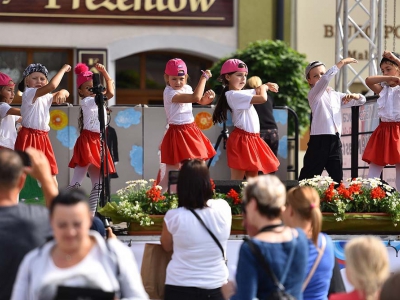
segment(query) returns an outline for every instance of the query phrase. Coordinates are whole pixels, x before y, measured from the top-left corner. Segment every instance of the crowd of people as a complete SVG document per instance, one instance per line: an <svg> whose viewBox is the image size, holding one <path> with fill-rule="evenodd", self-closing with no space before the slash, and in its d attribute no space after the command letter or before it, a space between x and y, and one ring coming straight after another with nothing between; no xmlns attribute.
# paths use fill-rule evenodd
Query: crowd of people
<svg viewBox="0 0 400 300"><path fill-rule="evenodd" d="M276 156L277 133L272 114L272 105L264 106L265 115L254 107L268 102L268 91L278 93L279 85L271 82L263 84L258 77L247 82L248 67L242 60L228 59L222 66L219 78L224 88L218 99L213 116L213 123L226 122L229 109L235 127L227 142L227 157L232 179L248 181L244 190L242 212L248 236L240 247L235 274L227 268L226 253L232 220L231 209L225 200L212 198L210 174L205 161L215 155L214 147L193 121L192 103L210 104L216 96L212 90L205 91L206 82L212 75L209 69L203 72L194 91L187 83L189 71L182 59L172 59L166 63L164 101L168 127L161 144L161 161L168 170L180 169L177 185L178 208L167 211L160 240L163 249L174 252L166 270L165 299L250 299L355 299L366 300L391 299L397 288L398 274L389 278L388 256L382 241L370 236L355 238L346 245L346 275L355 290L346 294L334 253L333 242L329 236L321 232L322 220L318 192L311 187L295 187L287 191L285 185L274 174L280 163ZM60 192L55 176L59 171L48 135L49 110L52 103L63 103L70 94L65 90L51 93L59 84L64 74L72 69L65 64L50 81L46 66L36 63L27 67L17 88L23 93L21 110L9 106L14 97L14 81L5 74L0 74L0 234L2 241L0 248L4 258L0 262L0 299L75 299L89 297L96 299L148 299L132 251L124 245L94 217L98 201L103 168L115 172L111 157L105 145L106 165L101 167L100 155L102 147L99 143L100 124L93 89L93 74L83 63L76 66L78 92L81 97L80 137L76 143L69 167L75 169L70 185ZM311 136L299 179L310 178L326 169L336 182L342 181L341 122L340 107L363 105L366 100L362 94L341 94L328 87L329 81L344 65L358 62L352 58L345 58L327 71L323 62L315 61L306 66L305 76L310 86L309 103L312 111ZM400 168L398 136L400 132L398 114L400 107L397 100L400 82L400 60L397 54L385 51L380 65L383 75L368 77L365 82L378 96L378 114L382 122L373 134L362 158L370 164L369 176L379 176L385 164L396 164L396 173ZM28 174L40 182L47 207L25 205L17 201ZM95 67L104 77L108 86L104 92L109 100L114 94L114 83L103 66L98 63ZM79 187L87 172L92 180L92 191L88 197ZM23 156L16 149L28 156L29 164L24 164ZM165 188L167 179L160 177L160 184ZM384 153L377 148L383 145L390 152ZM262 123L264 130L263 140L260 135Z"/></svg>

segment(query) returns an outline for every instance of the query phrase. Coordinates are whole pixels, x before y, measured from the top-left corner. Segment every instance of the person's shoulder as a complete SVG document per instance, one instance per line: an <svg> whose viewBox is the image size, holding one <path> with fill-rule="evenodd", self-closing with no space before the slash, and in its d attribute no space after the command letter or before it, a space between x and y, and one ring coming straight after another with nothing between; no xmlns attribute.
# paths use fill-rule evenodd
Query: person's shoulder
<svg viewBox="0 0 400 300"><path fill-rule="evenodd" d="M20 204L14 206L15 211L21 214L25 214L24 215L33 217L40 216L48 216L49 214L48 210L46 207L39 205L31 205L22 203L18 203Z"/></svg>
<svg viewBox="0 0 400 300"><path fill-rule="evenodd" d="M210 207L215 208L223 208L230 207L227 201L223 199L210 199L207 201L207 205Z"/></svg>
<svg viewBox="0 0 400 300"><path fill-rule="evenodd" d="M181 207L179 208L171 209L167 211L164 217L164 219L169 219L173 218L178 215L182 213L184 210L185 209Z"/></svg>

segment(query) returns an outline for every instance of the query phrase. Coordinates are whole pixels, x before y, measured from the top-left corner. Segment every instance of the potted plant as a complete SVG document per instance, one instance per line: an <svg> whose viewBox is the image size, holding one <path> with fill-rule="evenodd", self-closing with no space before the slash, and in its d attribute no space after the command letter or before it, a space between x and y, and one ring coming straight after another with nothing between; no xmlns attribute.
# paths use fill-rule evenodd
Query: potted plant
<svg viewBox="0 0 400 300"><path fill-rule="evenodd" d="M306 185L314 187L318 191L321 201L321 210L324 216L323 226L323 230L327 232L334 231L338 232L357 233L365 232L372 233L394 232L400 219L400 194L395 189L378 178L368 179L360 178L348 179L338 184L329 177L320 176L316 176L311 179L305 179L299 182L300 186Z"/></svg>
<svg viewBox="0 0 400 300"><path fill-rule="evenodd" d="M176 195L165 193L161 193L161 186L156 185L154 179L147 180L142 180L128 181L126 187L117 191L119 200L108 203L97 211L105 217L110 217L114 223L128 222L128 232L131 234L160 234L162 227L163 215L170 209L178 207L178 200Z"/></svg>
<svg viewBox="0 0 400 300"><path fill-rule="evenodd" d="M114 223L128 222L128 234L145 235L161 234L163 217L168 210L178 207L178 198L176 194L161 193L161 186L156 185L154 179L142 180L128 181L126 187L117 191L118 200L110 202L98 210L100 214L106 217L110 217ZM241 192L246 183L243 183L240 187L240 193L232 189L227 193L215 192L215 184L211 178L211 185L214 192L213 199L223 199L227 201L231 208L233 217L232 226L232 233L245 233L242 226L241 205Z"/></svg>

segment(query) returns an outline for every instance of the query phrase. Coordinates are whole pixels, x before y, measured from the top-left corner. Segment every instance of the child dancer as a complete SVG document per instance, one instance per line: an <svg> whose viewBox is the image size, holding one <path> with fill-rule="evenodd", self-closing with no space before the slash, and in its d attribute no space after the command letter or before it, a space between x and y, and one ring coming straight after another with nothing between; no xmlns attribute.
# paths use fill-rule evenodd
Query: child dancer
<svg viewBox="0 0 400 300"><path fill-rule="evenodd" d="M332 67L327 72L324 64L319 61L313 61L306 67L305 76L311 89L308 94L308 99L312 114L312 119L310 137L308 148L304 157L304 166L300 173L299 180L313 177L322 173L325 168L329 175L336 183L340 183L343 179L342 152L342 146L340 138L342 131L342 121L341 108L362 105L367 101L362 94L348 94L337 92L328 87L329 81L338 73L340 68L351 63L357 63L357 60L353 58L345 58Z"/></svg>
<svg viewBox="0 0 400 300"><path fill-rule="evenodd" d="M168 175L170 170L179 169L179 164L183 161L187 159L197 158L206 160L214 156L216 153L212 145L208 139L194 123L194 117L192 111L192 103L198 103L204 105L211 103L215 97L215 93L211 90L204 92L206 82L211 76L211 72L207 69L200 78L199 82L194 91L187 83L187 67L184 61L178 58L167 61L164 77L167 86L164 91L163 97L167 120L169 127L163 138L161 145L161 163L166 163L165 175L160 182L164 192L167 190L168 182Z"/></svg>
<svg viewBox="0 0 400 300"><path fill-rule="evenodd" d="M17 137L16 125L20 120L20 108L12 108L9 104L13 101L14 95L14 90L15 84L9 76L3 73L0 73L0 148L5 148L14 149L15 142Z"/></svg>
<svg viewBox="0 0 400 300"><path fill-rule="evenodd" d="M23 80L19 83L18 88L23 93L22 98L21 112L22 120L22 128L18 134L15 145L15 149L23 151L30 146L43 152L49 161L54 179L57 183L55 175L59 173L54 153L48 134L50 117L49 110L53 100L58 104L64 103L69 96L69 92L65 90L61 90L53 94L50 93L58 87L64 74L70 71L71 67L65 64L49 82L48 79L48 72L47 68L39 63L28 65L23 74Z"/></svg>
<svg viewBox="0 0 400 300"><path fill-rule="evenodd" d="M400 101L400 68L400 56L396 53L385 51L382 59L380 63L380 67L383 75L373 76L367 77L365 82L374 93L380 95L377 101L378 107L378 115L381 121L379 125L374 131L369 140L366 146L362 159L369 164L369 169L368 178L376 178L380 177L383 167L388 164L395 165L396 169L396 188L400 190Z"/></svg>
<svg viewBox="0 0 400 300"><path fill-rule="evenodd" d="M253 104L261 104L267 101L267 91L278 92L278 85L275 83L266 83L255 89L242 90L246 83L246 78L248 73L248 69L245 63L237 59L228 59L222 66L220 73L220 79L223 83L224 89L217 103L213 116L213 123L221 123L227 121L227 110L232 111L232 118L235 128L230 135L227 141L227 155L228 165L231 170L231 180L243 180L244 176L247 178L257 176L259 170L266 174L277 171L279 165L279 161L266 143L260 138L260 124L258 116Z"/></svg>
<svg viewBox="0 0 400 300"><path fill-rule="evenodd" d="M88 172L92 183L92 190L89 197L91 210L93 214L96 212L99 196L101 191L100 186L102 182L102 177L100 172L101 164L101 160L100 151L101 147L100 138L100 127L98 107L95 101L95 94L89 89L93 88L93 73L89 71L88 66L82 63L78 63L74 70L77 75L77 84L79 96L83 99L81 100L80 115L78 123L80 131L80 135L75 144L72 158L69 164L69 168L74 168L74 172L70 184L67 188L79 188L87 172ZM106 81L106 87L105 96L110 100L114 95L114 83L103 65L98 63L94 66L104 77ZM104 161L104 172L108 166L109 173L115 173L114 165L107 146L104 143L107 157ZM104 108L105 125L107 116L106 108ZM107 165L105 164L107 159Z"/></svg>

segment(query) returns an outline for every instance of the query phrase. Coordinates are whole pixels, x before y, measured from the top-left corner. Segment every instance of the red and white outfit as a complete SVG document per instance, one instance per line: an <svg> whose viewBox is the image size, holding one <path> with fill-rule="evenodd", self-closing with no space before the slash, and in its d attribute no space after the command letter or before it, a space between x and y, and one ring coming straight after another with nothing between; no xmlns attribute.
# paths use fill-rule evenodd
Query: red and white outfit
<svg viewBox="0 0 400 300"><path fill-rule="evenodd" d="M225 93L228 104L232 111L232 120L235 128L229 136L227 143L227 154L228 166L232 169L250 171L261 171L265 174L278 171L279 161L267 144L260 138L260 125L258 115L254 107L251 103L252 98L256 93L254 89L237 91L231 90Z"/></svg>
<svg viewBox="0 0 400 300"><path fill-rule="evenodd" d="M31 147L35 148L43 152L46 156L50 164L52 175L58 174L58 169L54 153L48 134L50 129L49 125L50 117L49 110L53 101L53 95L50 93L37 98L35 102L33 102L37 89L38 88L29 88L27 87L23 93L22 98L21 112L22 120L22 128L18 134L15 144L15 150L19 150L24 151L26 148Z"/></svg>
<svg viewBox="0 0 400 300"><path fill-rule="evenodd" d="M0 148L8 148L14 150L15 140L16 142L17 134L16 127L15 127L17 120L21 117L14 115L7 115L7 112L12 108L9 104L4 102L0 102Z"/></svg>
<svg viewBox="0 0 400 300"><path fill-rule="evenodd" d="M192 94L193 90L189 85L185 85L181 90L174 90L171 86L166 86L163 96L164 102L164 107L166 112L167 120L169 127L163 139L161 146L161 163L164 163L168 165L175 165L181 163L183 160L196 158L206 160L214 156L216 153L208 138L204 135L194 122L194 119L192 111L192 103L173 103L172 98L177 94L181 93L188 94Z"/></svg>
<svg viewBox="0 0 400 300"><path fill-rule="evenodd" d="M368 163L373 163L380 166L384 166L390 164L400 164L400 86L390 87L385 83L381 83L383 88L379 94L379 97L377 101L378 107L378 116L381 121L377 128L373 132L366 146L362 159Z"/></svg>
<svg viewBox="0 0 400 300"><path fill-rule="evenodd" d="M69 164L69 168L75 168L77 165L83 167L91 164L100 170L100 164L101 160L100 153L100 123L98 117L98 108L94 97L87 97L80 101L83 114L83 129L75 144L72 158ZM115 173L115 168L107 145L105 145L107 160L108 170L110 174ZM104 108L105 125L107 122L107 115L105 107ZM106 161L104 161L104 172L106 172Z"/></svg>

